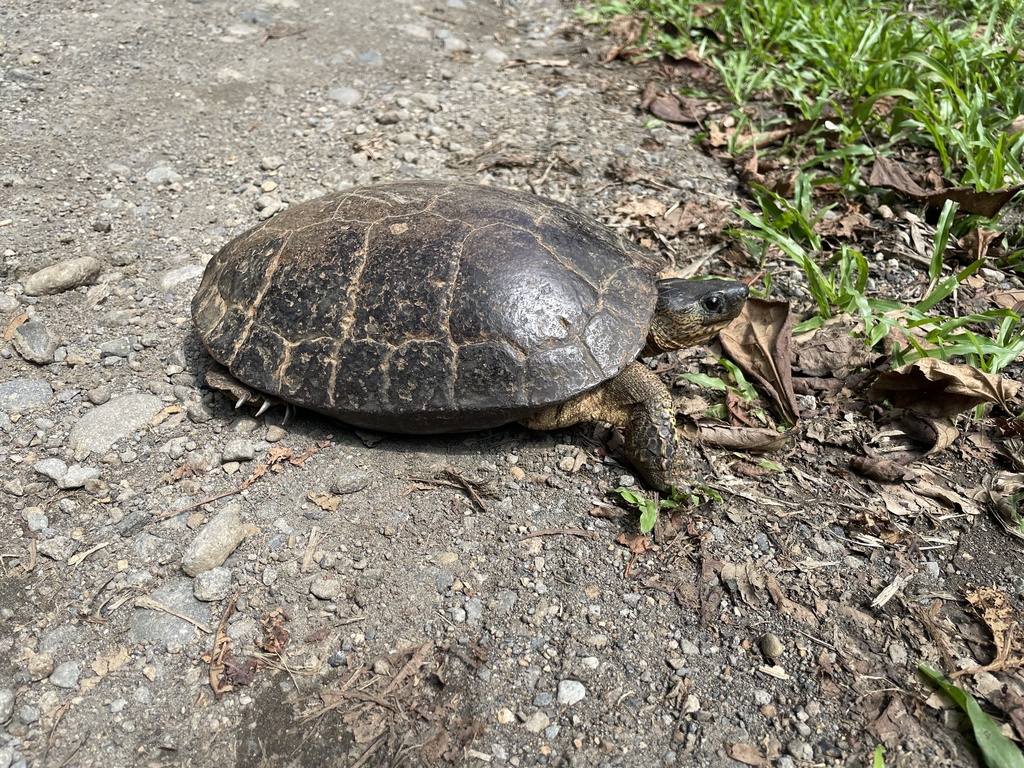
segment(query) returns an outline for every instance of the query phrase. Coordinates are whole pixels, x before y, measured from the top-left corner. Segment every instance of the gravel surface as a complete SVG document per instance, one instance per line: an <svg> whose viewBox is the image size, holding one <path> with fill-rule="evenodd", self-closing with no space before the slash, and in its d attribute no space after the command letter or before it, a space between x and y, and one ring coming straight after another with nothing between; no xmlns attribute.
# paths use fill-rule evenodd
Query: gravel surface
<svg viewBox="0 0 1024 768"><path fill-rule="evenodd" d="M314 3L292 0L259 3L13 0L0 7L0 316L6 329L0 350L0 768L61 765L742 765L732 757L755 754L771 766L861 765L882 740L888 766L963 766L974 760L951 712L938 709L913 671L920 660L988 658L982 634L953 599L965 585L996 584L1019 596L1021 560L987 521L903 502L919 534L912 545L880 546L860 536L854 518L882 509L878 486L848 473L842 440L801 433L774 475L723 451L694 457L694 478L714 480L727 502L694 510L637 559L616 537L636 530L636 516L609 505L606 489L635 480L609 453L610 430L597 424L540 436L515 426L471 435L414 438L367 434L303 412L286 422L280 408L258 418L203 385L206 358L191 328L189 305L206 260L234 235L295 203L351 185L410 178L457 178L534 191L621 225L615 206L634 196L720 207L737 198L735 179L691 145L691 133L645 126L635 107L650 71L600 66L601 44L578 35L569 8L554 0ZM672 243L679 266L708 255L710 243L694 230ZM702 262L700 272L749 277L756 269L724 253ZM945 475L970 487L967 453L949 456ZM699 350L674 358L681 368L698 372L711 357ZM661 185L623 182L624 162ZM889 602L871 602L893 583L901 588Z"/></svg>

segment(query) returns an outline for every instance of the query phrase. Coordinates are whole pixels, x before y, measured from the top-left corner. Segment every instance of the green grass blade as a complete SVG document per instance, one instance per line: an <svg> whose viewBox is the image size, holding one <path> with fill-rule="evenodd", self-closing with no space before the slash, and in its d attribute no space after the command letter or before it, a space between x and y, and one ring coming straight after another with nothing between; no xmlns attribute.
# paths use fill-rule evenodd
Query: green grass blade
<svg viewBox="0 0 1024 768"><path fill-rule="evenodd" d="M988 768L1024 768L1024 755L1017 746L1003 735L994 721L984 713L973 696L951 683L939 672L922 663L918 668L920 673L930 682L937 686L965 712L971 724L976 741Z"/></svg>

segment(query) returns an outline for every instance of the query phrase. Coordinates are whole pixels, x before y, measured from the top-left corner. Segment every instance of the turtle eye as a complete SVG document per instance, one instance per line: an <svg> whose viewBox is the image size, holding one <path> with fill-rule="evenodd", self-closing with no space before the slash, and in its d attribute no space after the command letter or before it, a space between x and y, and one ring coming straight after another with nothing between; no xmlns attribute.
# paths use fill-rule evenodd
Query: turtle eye
<svg viewBox="0 0 1024 768"><path fill-rule="evenodd" d="M724 300L721 294L717 293L714 293L705 297L702 303L706 312L713 314L717 314L724 310Z"/></svg>

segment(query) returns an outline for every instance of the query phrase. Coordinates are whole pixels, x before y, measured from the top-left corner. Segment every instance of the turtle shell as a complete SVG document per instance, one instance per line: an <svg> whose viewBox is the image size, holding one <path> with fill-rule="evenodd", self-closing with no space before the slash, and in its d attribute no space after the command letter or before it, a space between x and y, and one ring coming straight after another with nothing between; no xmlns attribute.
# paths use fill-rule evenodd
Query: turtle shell
<svg viewBox="0 0 1024 768"><path fill-rule="evenodd" d="M410 181L349 189L296 205L232 240L210 260L191 306L195 325L209 353L244 384L359 427L409 433L430 433L481 429L514 421L592 388L621 371L643 348L657 297L654 275L659 265L641 249L565 205L524 193L461 183Z"/></svg>

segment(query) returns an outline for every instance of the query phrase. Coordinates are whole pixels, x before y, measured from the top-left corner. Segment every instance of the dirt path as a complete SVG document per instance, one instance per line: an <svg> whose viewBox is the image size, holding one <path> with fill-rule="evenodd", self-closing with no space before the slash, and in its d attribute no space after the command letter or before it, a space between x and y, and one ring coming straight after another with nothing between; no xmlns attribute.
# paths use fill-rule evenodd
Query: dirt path
<svg viewBox="0 0 1024 768"><path fill-rule="evenodd" d="M964 742L925 703L915 664L969 653L944 639L968 621L950 601L931 619L929 606L973 582L1020 591L1020 561L982 519L919 523L922 547L885 549L850 521L879 507L878 488L847 473L842 452L802 434L777 475L759 477L749 462L711 451L695 465L695 476L714 479L728 503L700 509L637 561L615 538L636 528L635 517L608 515L606 489L633 478L606 453L606 429L581 428L538 437L516 427L481 434L414 440L361 434L305 413L283 426L280 411L257 419L202 385L203 356L191 328L188 306L206 259L234 235L285 206L343 186L404 178L460 178L536 191L610 218L622 197L717 205L733 199L735 183L681 133L645 130L636 110L642 73L598 66L595 43L568 35L571 12L553 0L317 3L295 0L262 3L12 0L0 9L0 321L8 331L0 349L0 767L76 765L657 765L726 766L757 752L772 766L861 765L880 738L890 745L887 766L960 766L971 761ZM699 233L677 243L681 265L707 251ZM243 492L177 515L166 515L248 483ZM871 602L893 582L904 586L883 606ZM624 182L628 167L661 186ZM714 257L700 271L734 273ZM694 371L704 355L695 351L679 364ZM484 483L477 500L465 491L468 481Z"/></svg>

